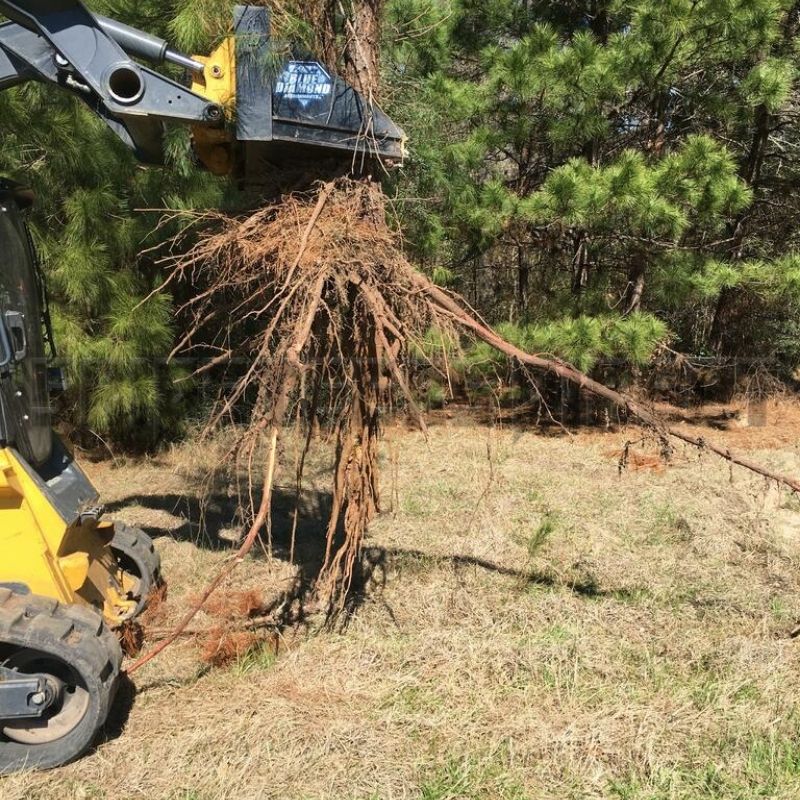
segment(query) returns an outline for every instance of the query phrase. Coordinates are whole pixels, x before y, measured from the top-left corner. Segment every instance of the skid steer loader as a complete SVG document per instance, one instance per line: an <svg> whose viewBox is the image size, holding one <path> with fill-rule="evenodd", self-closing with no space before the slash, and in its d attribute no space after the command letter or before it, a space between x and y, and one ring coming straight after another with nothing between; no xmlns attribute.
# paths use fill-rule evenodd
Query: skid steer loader
<svg viewBox="0 0 800 800"><path fill-rule="evenodd" d="M106 519L95 488L51 428L47 359L53 344L46 294L24 214L36 200L23 184L0 179L0 773L61 765L80 756L90 747L108 716L119 680L123 654L114 630L141 613L160 578L160 562L151 540L142 532ZM265 182L273 165L329 159L403 159L404 133L376 107L368 107L358 92L311 57L278 54L271 42L268 11L262 7L236 6L231 37L207 57L189 57L156 37L90 11L76 0L0 0L0 12L8 21L0 25L0 91L33 80L70 93L90 108L146 164L162 163L164 123L177 122L192 126L194 152L201 167L250 186ZM141 64L174 64L188 72L190 87Z"/></svg>

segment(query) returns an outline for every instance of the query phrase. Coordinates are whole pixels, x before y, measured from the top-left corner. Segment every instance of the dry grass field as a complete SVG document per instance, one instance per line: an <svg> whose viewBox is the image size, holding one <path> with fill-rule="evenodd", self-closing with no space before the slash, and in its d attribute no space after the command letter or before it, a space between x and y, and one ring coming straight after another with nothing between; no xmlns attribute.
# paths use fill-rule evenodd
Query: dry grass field
<svg viewBox="0 0 800 800"><path fill-rule="evenodd" d="M740 800L800 797L800 640L789 635L800 619L800 501L712 457L680 448L666 469L644 454L619 476L615 454L638 430L548 435L441 419L426 441L419 433L391 429L384 457L384 514L371 529L363 590L346 627L331 633L311 625L285 638L277 654L268 644L221 668L210 668L202 661L202 640L185 639L137 675L138 696L95 751L77 764L46 774L0 778L1 798L218 800L240 798L399 800L586 798L626 800ZM117 517L157 533L171 592L156 625L167 628L225 557L229 545L216 534L232 526L235 500L218 481L204 509L195 496L211 454L184 447L151 461L87 466ZM321 454L311 471L320 491L306 494L296 564L287 563L288 503L278 501L272 559L261 554L241 567L229 589L278 594L314 559L309 541L325 509L326 464ZM770 409L767 427L717 431L696 421L693 427L793 474L800 474L800 412L783 405ZM287 452L279 483L291 493L293 453ZM204 614L195 627L214 625Z"/></svg>

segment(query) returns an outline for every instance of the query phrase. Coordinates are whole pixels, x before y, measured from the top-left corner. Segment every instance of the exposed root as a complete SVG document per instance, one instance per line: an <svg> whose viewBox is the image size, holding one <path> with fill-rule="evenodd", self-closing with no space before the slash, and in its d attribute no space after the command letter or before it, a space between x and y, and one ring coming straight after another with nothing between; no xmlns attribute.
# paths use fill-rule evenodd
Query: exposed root
<svg viewBox="0 0 800 800"><path fill-rule="evenodd" d="M271 433L266 469L264 474L262 499L247 536L237 552L208 584L200 597L189 609L173 631L166 636L154 649L140 658L127 669L127 674L131 675L146 665L183 635L205 604L227 578L251 551L260 534L271 518L271 503L277 457L278 429L273 429Z"/></svg>
<svg viewBox="0 0 800 800"><path fill-rule="evenodd" d="M168 585L163 579L151 593L145 610L140 619L142 626L146 629L153 625L158 624L163 618L168 597Z"/></svg>
<svg viewBox="0 0 800 800"><path fill-rule="evenodd" d="M201 657L204 662L216 667L222 667L234 662L258 645L260 638L257 633L249 631L232 631L224 624L216 625L207 635Z"/></svg>
<svg viewBox="0 0 800 800"><path fill-rule="evenodd" d="M229 592L212 597L204 606L205 611L210 615L223 618L252 618L263 614L267 604L262 594L255 590L251 590Z"/></svg>
<svg viewBox="0 0 800 800"><path fill-rule="evenodd" d="M324 562L315 587L320 608L333 616L342 609L352 584L366 529L379 509L377 458L382 410L399 397L413 410L424 428L405 374L410 349L434 326L454 339L464 336L481 339L528 369L552 372L609 401L654 430L667 454L671 436L707 450L800 492L800 482L772 472L701 439L664 426L643 404L601 385L562 361L525 353L502 339L456 298L434 285L404 258L398 234L387 224L386 200L377 184L339 179L306 194L292 195L243 219L208 214L209 231L187 253L170 259L170 281L190 283L193 297L180 308L188 332L178 350L202 361L194 375L223 371L219 397L208 424L208 433L231 420L240 423L240 434L226 456L232 467L246 467L242 496L250 498L250 544L268 529L264 503L271 487L271 478L264 482L261 498L252 494L260 467L258 456L266 436L278 437L293 422L307 450L320 417L331 421L336 446L332 513L329 521ZM297 483L301 487L305 453L299 460Z"/></svg>
<svg viewBox="0 0 800 800"><path fill-rule="evenodd" d="M145 629L139 622L133 621L124 622L117 632L123 653L128 657L134 657L138 656L144 646L145 638Z"/></svg>
<svg viewBox="0 0 800 800"><path fill-rule="evenodd" d="M225 368L224 386L207 430L234 419L246 423L227 457L233 465L245 465L249 481L241 488L254 516L257 502L249 488L257 483L252 471L265 429L281 430L292 420L306 429L301 432L307 447L319 416L332 420L336 454L333 488L333 510L327 532L326 556L315 590L325 611L336 614L349 590L366 528L379 508L377 457L381 411L398 391L412 408L416 408L403 368L410 343L421 339L432 324L448 325L417 285L417 273L403 255L395 233L387 226L385 199L377 184L341 180L322 185L316 193L289 197L244 219L209 216L213 231L172 264L172 280L190 281L197 292L181 309L192 335L184 340L183 349L206 358L195 374ZM224 309L225 325L219 326L219 309Z"/></svg>

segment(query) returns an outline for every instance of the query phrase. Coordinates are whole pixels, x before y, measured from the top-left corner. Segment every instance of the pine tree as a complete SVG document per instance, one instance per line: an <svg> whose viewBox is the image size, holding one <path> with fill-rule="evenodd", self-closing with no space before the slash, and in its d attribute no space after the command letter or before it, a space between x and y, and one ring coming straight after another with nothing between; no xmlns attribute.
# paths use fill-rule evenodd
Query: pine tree
<svg viewBox="0 0 800 800"><path fill-rule="evenodd" d="M796 327L799 310L788 272L780 266L797 236L795 201L798 167L795 127L798 5L788 0L586 0L570 3L391 0L384 35L391 53L384 55L394 114L409 130L413 154L406 174L396 186L410 243L431 273L459 288L496 321L510 318L537 322L654 313L669 324L680 349L778 361L786 374L799 364L783 345ZM766 291L751 279L754 262L765 266ZM763 323L753 331L752 313Z"/></svg>
<svg viewBox="0 0 800 800"><path fill-rule="evenodd" d="M198 172L189 162L187 132L174 130L170 135L168 163L164 169L144 169L99 120L72 98L41 86L30 84L0 94L0 112L4 120L0 172L33 186L38 198L32 219L33 235L43 261L53 302L57 342L68 373L67 417L79 430L130 446L149 447L162 436L177 433L184 414L180 389L174 382L176 369L165 364L175 338L171 298L160 292L143 301L161 281L154 256L146 252L159 244L169 230L154 232L161 214L137 209L212 207L220 204L222 193L218 182ZM157 3L96 3L94 9L155 32L165 32L173 18L169 8Z"/></svg>

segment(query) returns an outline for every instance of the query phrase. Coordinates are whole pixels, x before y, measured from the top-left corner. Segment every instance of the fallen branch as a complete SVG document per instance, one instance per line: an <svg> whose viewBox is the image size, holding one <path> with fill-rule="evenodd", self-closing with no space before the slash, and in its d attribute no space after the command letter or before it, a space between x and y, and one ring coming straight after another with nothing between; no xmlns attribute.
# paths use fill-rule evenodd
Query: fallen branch
<svg viewBox="0 0 800 800"><path fill-rule="evenodd" d="M642 404L594 380L565 362L526 353L505 340L462 308L452 297L428 281L424 276L420 276L420 287L448 313L455 322L495 349L522 364L552 373L575 384L585 391L609 401L660 434L675 438L698 448L709 451L729 462L782 485L800 494L800 480L769 469L757 463L733 453L728 449L709 441L703 437L697 437L666 425Z"/></svg>
<svg viewBox="0 0 800 800"><path fill-rule="evenodd" d="M784 474L773 471L755 462L751 461L733 453L728 449L710 442L703 437L695 437L674 428L668 428L667 433L671 436L701 449L708 450L713 453L731 463L744 468L767 479L774 481L788 488L794 492L800 494L800 480Z"/></svg>

